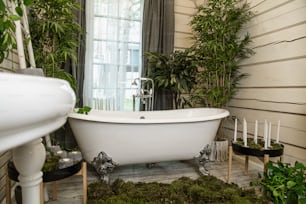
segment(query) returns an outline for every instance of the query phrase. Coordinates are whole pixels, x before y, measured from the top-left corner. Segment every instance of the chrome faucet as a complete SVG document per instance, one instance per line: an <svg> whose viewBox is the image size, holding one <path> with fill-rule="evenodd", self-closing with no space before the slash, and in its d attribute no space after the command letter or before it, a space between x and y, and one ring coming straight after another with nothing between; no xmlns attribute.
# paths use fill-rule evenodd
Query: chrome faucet
<svg viewBox="0 0 306 204"><path fill-rule="evenodd" d="M153 110L154 94L154 82L151 78L147 78L141 77L139 78L135 78L131 84L133 86L138 86L137 81L139 81L140 85L139 85L137 93L133 95L133 111L135 111L136 98L139 98L141 103L144 105L145 109L145 111L151 111Z"/></svg>

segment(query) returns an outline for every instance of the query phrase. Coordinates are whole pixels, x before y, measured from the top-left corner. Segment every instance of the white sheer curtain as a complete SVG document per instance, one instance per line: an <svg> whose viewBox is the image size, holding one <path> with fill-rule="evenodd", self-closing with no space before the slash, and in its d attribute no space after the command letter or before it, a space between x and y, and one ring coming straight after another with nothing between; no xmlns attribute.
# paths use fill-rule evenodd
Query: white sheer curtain
<svg viewBox="0 0 306 204"><path fill-rule="evenodd" d="M141 66L141 44L142 6L142 0L88 0L86 3L86 53L85 58L84 89L83 96L84 104L97 109L114 110L132 110L132 96L135 92L135 88L131 86L133 79L140 76Z"/></svg>

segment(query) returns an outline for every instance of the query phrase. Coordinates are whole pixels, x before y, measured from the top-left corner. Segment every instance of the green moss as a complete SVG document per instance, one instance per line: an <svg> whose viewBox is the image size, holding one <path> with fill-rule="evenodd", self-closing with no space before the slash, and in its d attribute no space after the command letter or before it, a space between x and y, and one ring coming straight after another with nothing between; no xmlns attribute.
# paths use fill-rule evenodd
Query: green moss
<svg viewBox="0 0 306 204"><path fill-rule="evenodd" d="M257 196L254 190L243 190L236 185L232 184L228 184L212 176L204 176L195 180L185 177L176 180L170 184L156 183L157 182L147 183L138 182L140 183L125 182L118 178L113 184L109 185L103 182L93 183L88 186L88 204L109 204L113 203L128 204L161 204L170 203L176 204L195 203L193 204L202 203L235 203L239 204L252 203L269 203L261 197Z"/></svg>
<svg viewBox="0 0 306 204"><path fill-rule="evenodd" d="M258 139L257 144L256 144L252 138L248 138L247 140L247 144L249 148L254 149L260 150L264 150L264 141L260 139ZM275 143L275 141L271 141L271 147L268 148L271 150L279 150L283 148L283 146L279 143ZM241 145L239 146L244 146L244 143L242 139L240 138L238 138L236 144Z"/></svg>
<svg viewBox="0 0 306 204"><path fill-rule="evenodd" d="M45 172L51 171L56 169L58 168L58 164L60 157L55 155L51 155L53 156L47 156L44 164L42 168L42 171Z"/></svg>

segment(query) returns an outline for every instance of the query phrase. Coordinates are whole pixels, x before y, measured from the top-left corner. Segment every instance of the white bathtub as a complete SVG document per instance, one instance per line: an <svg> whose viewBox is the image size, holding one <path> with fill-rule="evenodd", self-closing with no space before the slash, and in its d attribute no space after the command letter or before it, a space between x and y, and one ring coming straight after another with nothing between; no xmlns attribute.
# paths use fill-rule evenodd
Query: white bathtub
<svg viewBox="0 0 306 204"><path fill-rule="evenodd" d="M229 115L228 111L223 109L201 108L195 108L191 109L187 109L160 111L136 112L119 112L111 111L91 110L88 115L74 113L70 114L68 119L80 149L86 162L92 162L95 157L102 151L106 153L115 162L119 165L123 165L141 163L152 163L165 161L184 160L191 159L199 155L200 151L208 144L211 144L217 132L221 119Z"/></svg>

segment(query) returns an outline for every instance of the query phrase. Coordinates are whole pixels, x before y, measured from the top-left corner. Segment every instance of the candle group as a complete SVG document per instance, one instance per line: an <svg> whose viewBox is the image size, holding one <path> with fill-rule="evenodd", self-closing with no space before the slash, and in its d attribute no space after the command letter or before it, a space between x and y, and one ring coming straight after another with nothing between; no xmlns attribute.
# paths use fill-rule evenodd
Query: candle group
<svg viewBox="0 0 306 204"><path fill-rule="evenodd" d="M271 147L271 143L272 137L271 138L272 128L272 123L265 120L264 123L264 130L263 134L264 144L264 149L269 149L267 148ZM243 120L243 128L242 137L244 146L247 146L247 122L245 118ZM254 143L257 144L258 140L258 120L255 120L254 135ZM234 138L233 143L237 142L238 121L238 120L239 119L235 118L234 134ZM277 126L276 137L275 142L278 143L279 143L280 128L280 121L279 119Z"/></svg>

